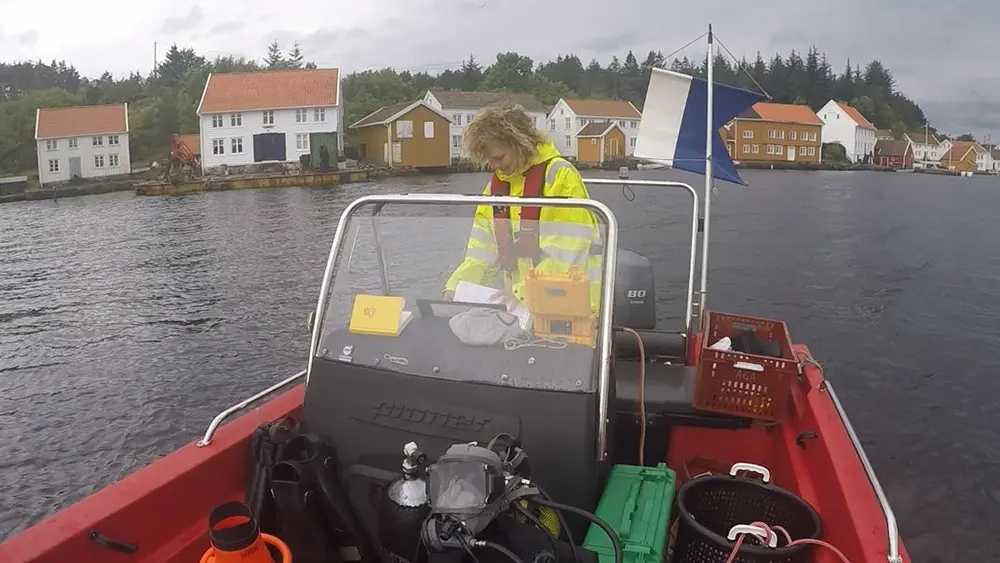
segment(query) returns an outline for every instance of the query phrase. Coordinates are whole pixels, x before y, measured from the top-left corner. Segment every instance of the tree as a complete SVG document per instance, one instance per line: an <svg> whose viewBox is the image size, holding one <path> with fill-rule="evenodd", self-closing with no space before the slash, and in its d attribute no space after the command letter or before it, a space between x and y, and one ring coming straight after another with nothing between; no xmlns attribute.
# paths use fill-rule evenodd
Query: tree
<svg viewBox="0 0 1000 563"><path fill-rule="evenodd" d="M303 67L303 55L299 44L296 40L293 45L293 47L289 52L286 61L286 67L291 68L298 69Z"/></svg>
<svg viewBox="0 0 1000 563"><path fill-rule="evenodd" d="M278 41L274 39L268 46L268 53L265 59L265 64L268 69L277 69L285 67L285 60L280 48Z"/></svg>
<svg viewBox="0 0 1000 563"><path fill-rule="evenodd" d="M144 162L166 156L171 134L199 132L196 110L209 74L269 69L314 68L297 41L285 55L276 40L269 43L264 60L228 55L208 60L191 49L173 45L150 77L135 73L119 78L107 73L95 78L83 77L66 61L19 61L0 64L0 173L21 173L36 169L36 147L33 137L36 108L88 104L128 102L133 162ZM341 82L347 126L380 107L419 99L429 88L533 93L542 103L552 105L561 97L626 99L641 109L649 76L653 68L666 68L699 76L706 75L708 60L666 59L660 51L649 51L641 61L635 53L627 52L604 65L593 59L585 65L576 54L563 54L537 65L531 58L515 52L499 53L492 65L484 66L471 56L458 67L437 74L401 72L388 68L346 74ZM849 102L878 127L900 132L920 130L927 121L920 106L897 90L890 70L877 60L862 65L848 60L841 74L834 74L823 52L812 46L803 57L794 52L785 57L776 53L768 60L758 52L752 62L742 60L735 64L719 54L712 62L716 81L754 89L760 84L776 102L808 104L815 112L831 98Z"/></svg>

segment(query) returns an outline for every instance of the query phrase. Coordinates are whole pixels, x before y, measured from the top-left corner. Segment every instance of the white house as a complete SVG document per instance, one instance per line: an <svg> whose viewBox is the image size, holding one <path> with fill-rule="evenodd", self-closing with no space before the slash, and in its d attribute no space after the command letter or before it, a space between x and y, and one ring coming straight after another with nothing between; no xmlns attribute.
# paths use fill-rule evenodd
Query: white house
<svg viewBox="0 0 1000 563"><path fill-rule="evenodd" d="M914 161L915 167L924 167L928 164L938 164L941 160L944 154L950 150L951 146L950 141L946 141L942 142L937 136L927 130L922 131L904 133L904 137L912 143L914 151Z"/></svg>
<svg viewBox="0 0 1000 563"><path fill-rule="evenodd" d="M574 159L578 156L576 136L587 125L594 122L616 122L626 135L625 154L631 156L634 152L641 114L631 102L620 100L598 99L560 99L548 115L546 130L563 156Z"/></svg>
<svg viewBox="0 0 1000 563"><path fill-rule="evenodd" d="M992 171L996 173L1000 174L1000 148L993 148L991 152L992 167Z"/></svg>
<svg viewBox="0 0 1000 563"><path fill-rule="evenodd" d="M203 173L223 165L230 167L272 162L298 163L301 155L311 154L311 146L317 134L330 134L335 137L337 154L343 154L343 108L339 69L305 69L209 74L198 108L202 167ZM330 155L334 162L337 155Z"/></svg>
<svg viewBox="0 0 1000 563"><path fill-rule="evenodd" d="M454 159L467 157L461 143L465 128L483 108L508 101L521 105L538 128L542 128L546 118L547 109L533 94L498 92L478 92L443 90L429 90L422 99L425 103L449 116L451 121L450 134L451 155Z"/></svg>
<svg viewBox="0 0 1000 563"><path fill-rule="evenodd" d="M86 106L54 108L39 108L36 113L35 136L37 148L39 184L44 184L66 181L76 177L81 179L131 174L127 104Z"/></svg>
<svg viewBox="0 0 1000 563"><path fill-rule="evenodd" d="M875 144L878 136L876 128L855 108L841 102L831 99L816 113L823 122L821 135L824 143L840 143L845 149L847 158L852 162L863 162L872 158Z"/></svg>

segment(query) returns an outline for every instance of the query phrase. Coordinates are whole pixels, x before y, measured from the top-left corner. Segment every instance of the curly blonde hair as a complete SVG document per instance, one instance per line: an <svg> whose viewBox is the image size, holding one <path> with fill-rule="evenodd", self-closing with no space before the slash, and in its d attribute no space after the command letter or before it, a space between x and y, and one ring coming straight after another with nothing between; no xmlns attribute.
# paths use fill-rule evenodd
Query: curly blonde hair
<svg viewBox="0 0 1000 563"><path fill-rule="evenodd" d="M527 168L536 150L536 145L547 142L547 136L536 128L522 106L508 101L484 109L465 129L463 139L464 146L471 158L481 164L488 163L490 147L497 146L504 147L513 151L518 171Z"/></svg>

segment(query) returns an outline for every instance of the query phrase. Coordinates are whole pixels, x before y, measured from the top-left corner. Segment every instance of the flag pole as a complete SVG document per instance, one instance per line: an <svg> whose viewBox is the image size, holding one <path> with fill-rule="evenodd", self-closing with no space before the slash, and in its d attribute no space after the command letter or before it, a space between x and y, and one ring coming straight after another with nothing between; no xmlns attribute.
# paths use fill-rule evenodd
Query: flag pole
<svg viewBox="0 0 1000 563"><path fill-rule="evenodd" d="M709 238L710 232L710 219L713 171L713 139L718 133L713 130L713 109L714 55L712 27L709 23L708 37L707 82L707 112L707 125L705 164L705 180L704 209L702 241L701 274L699 297L698 302L699 308L698 321L703 323L706 309Z"/></svg>

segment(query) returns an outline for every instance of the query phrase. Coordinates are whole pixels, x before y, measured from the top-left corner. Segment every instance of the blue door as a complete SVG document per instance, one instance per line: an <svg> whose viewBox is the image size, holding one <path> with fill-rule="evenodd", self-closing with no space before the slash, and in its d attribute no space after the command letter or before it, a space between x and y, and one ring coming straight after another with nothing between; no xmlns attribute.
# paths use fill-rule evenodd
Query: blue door
<svg viewBox="0 0 1000 563"><path fill-rule="evenodd" d="M253 136L254 162L278 161L282 162L286 160L286 154L285 133L264 133Z"/></svg>

